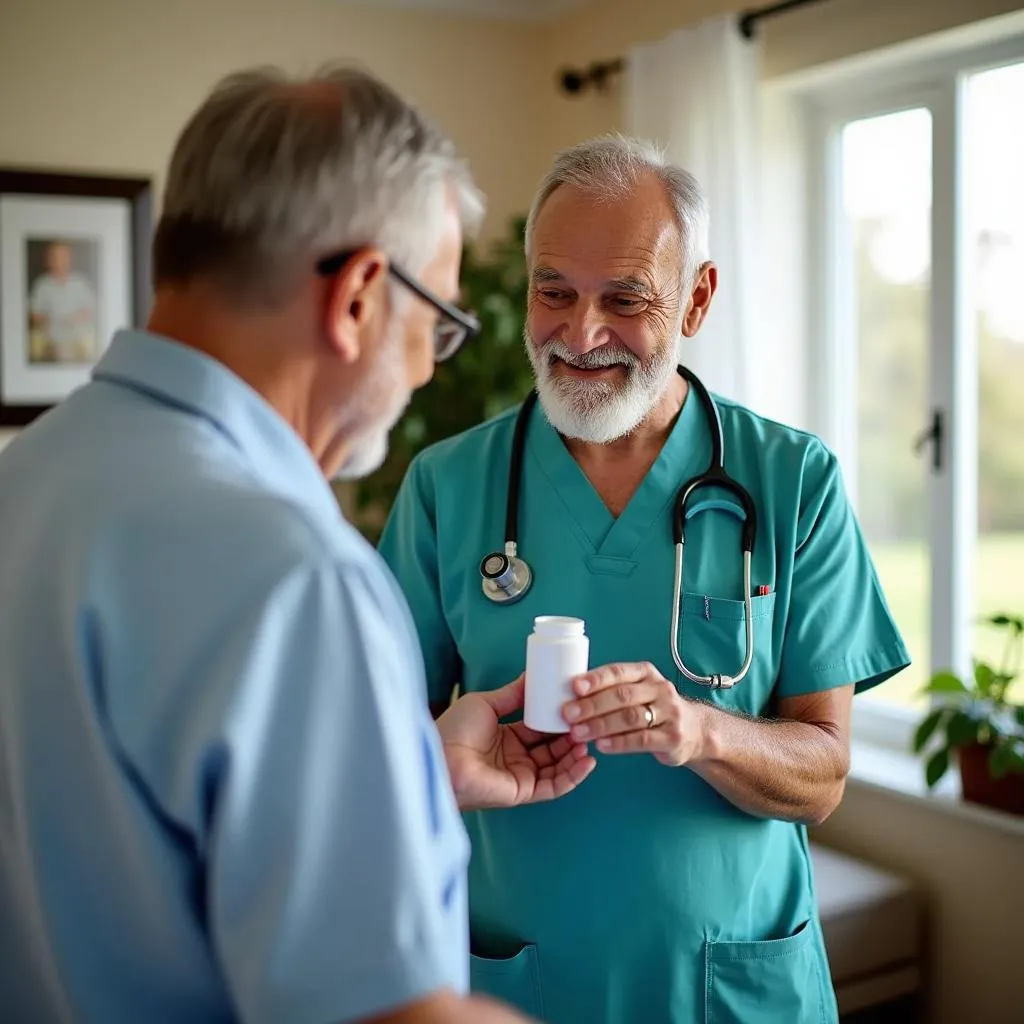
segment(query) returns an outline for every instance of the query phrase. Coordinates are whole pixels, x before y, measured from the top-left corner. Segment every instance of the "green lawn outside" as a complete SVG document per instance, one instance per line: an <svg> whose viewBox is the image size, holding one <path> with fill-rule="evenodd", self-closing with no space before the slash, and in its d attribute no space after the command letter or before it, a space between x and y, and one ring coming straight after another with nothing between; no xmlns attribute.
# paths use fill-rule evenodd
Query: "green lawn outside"
<svg viewBox="0 0 1024 1024"><path fill-rule="evenodd" d="M924 706L919 691L928 678L928 605L930 582L926 549L922 541L871 545L872 554L888 601L914 661L911 667L869 693L866 697L913 707ZM978 538L975 603L978 616L1000 612L1019 615L1024 613L1024 533L991 534ZM1003 652L997 630L979 625L975 630L972 646L974 656L987 660L997 668ZM1020 680L1010 693L1016 699L1024 702L1024 680Z"/></svg>

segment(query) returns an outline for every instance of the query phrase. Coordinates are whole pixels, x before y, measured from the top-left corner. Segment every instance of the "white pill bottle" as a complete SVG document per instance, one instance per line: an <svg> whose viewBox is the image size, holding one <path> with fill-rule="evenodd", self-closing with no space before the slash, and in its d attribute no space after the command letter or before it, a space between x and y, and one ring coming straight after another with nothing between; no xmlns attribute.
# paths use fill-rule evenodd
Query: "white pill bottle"
<svg viewBox="0 0 1024 1024"><path fill-rule="evenodd" d="M534 630L527 640L524 721L529 728L546 733L564 733L570 730L562 714L563 704L576 698L571 685L571 679L589 670L589 639L585 633L585 624L582 619L557 616L537 616L534 621Z"/></svg>

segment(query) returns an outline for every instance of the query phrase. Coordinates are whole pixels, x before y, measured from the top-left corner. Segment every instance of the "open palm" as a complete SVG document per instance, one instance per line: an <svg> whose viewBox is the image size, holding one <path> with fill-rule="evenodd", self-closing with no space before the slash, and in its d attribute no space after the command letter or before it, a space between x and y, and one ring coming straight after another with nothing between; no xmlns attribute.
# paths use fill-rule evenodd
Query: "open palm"
<svg viewBox="0 0 1024 1024"><path fill-rule="evenodd" d="M497 690L463 695L437 720L453 788L461 810L506 807L554 799L571 791L590 774L596 764L584 744L574 744L567 734L554 737L531 730L521 722L503 725L499 719L523 707L525 681L522 677Z"/></svg>

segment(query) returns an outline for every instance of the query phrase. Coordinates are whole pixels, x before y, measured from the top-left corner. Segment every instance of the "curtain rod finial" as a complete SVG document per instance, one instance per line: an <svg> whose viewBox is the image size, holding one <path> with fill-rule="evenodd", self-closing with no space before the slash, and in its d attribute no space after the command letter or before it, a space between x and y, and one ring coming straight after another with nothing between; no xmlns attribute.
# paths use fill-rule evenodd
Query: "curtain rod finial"
<svg viewBox="0 0 1024 1024"><path fill-rule="evenodd" d="M560 72L559 77L559 82L563 91L571 95L575 95L582 91L585 85L585 75L578 71L571 69L567 69Z"/></svg>
<svg viewBox="0 0 1024 1024"><path fill-rule="evenodd" d="M607 86L612 76L623 71L625 67L625 62L621 57L611 60L594 62L586 70L564 69L558 73L558 81L563 91L571 95L577 95L593 84L599 91L603 91Z"/></svg>

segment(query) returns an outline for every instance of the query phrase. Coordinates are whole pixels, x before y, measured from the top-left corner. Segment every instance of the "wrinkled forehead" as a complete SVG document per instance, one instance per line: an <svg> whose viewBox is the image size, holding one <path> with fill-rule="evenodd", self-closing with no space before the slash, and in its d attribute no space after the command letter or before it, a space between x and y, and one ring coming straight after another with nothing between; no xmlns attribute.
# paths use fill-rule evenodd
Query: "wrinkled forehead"
<svg viewBox="0 0 1024 1024"><path fill-rule="evenodd" d="M668 196L659 181L642 182L628 195L609 197L591 194L572 186L560 186L548 199L536 217L528 263L532 275L579 281L580 285L636 277L653 286L679 277L682 267L682 249L679 229Z"/></svg>

